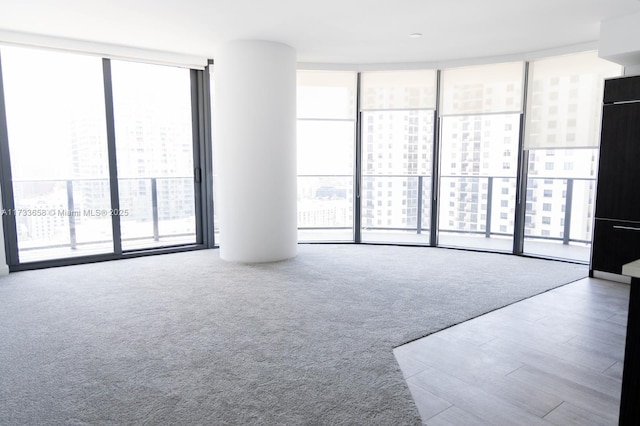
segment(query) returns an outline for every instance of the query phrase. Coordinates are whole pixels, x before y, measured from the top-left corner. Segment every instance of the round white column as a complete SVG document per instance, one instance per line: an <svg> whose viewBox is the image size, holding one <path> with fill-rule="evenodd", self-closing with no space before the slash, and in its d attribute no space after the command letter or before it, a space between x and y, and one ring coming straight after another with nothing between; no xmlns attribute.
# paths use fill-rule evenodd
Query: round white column
<svg viewBox="0 0 640 426"><path fill-rule="evenodd" d="M223 260L251 263L276 261L294 257L297 251L296 92L296 62L294 48L280 43L261 41L233 41L221 46L216 55L214 65L214 156L217 178L217 211L220 221L220 255Z"/></svg>

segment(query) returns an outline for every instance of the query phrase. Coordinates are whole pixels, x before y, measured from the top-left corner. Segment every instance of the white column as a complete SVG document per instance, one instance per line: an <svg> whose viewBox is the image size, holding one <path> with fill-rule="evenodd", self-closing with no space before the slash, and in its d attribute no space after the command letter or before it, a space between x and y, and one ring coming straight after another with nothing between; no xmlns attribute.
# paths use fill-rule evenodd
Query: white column
<svg viewBox="0 0 640 426"><path fill-rule="evenodd" d="M225 44L217 51L214 64L214 156L217 178L217 210L220 221L220 255L223 260L251 263L276 261L294 257L297 251L296 132L296 66L295 51L287 45L264 41L233 41Z"/></svg>

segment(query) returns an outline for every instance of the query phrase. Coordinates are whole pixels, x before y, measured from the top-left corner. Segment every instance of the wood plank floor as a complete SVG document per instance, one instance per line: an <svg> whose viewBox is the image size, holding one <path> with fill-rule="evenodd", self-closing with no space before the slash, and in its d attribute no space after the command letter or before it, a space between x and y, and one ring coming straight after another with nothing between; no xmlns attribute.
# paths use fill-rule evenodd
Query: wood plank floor
<svg viewBox="0 0 640 426"><path fill-rule="evenodd" d="M394 352L425 425L438 425L617 425L624 351L629 292L629 285L599 279L585 278L399 347Z"/></svg>

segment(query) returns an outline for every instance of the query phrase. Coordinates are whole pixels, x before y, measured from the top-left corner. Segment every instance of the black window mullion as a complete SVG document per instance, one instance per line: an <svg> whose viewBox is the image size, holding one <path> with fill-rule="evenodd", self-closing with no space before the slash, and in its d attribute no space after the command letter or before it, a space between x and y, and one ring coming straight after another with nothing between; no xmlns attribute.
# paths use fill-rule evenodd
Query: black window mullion
<svg viewBox="0 0 640 426"><path fill-rule="evenodd" d="M440 153L441 143L440 120L439 114L440 110L440 100L441 92L440 88L441 78L441 71L437 69L436 78L436 107L434 113L434 130L433 143L431 195L431 209L430 216L431 220L430 227L430 246L438 246L439 206L440 169Z"/></svg>
<svg viewBox="0 0 640 426"><path fill-rule="evenodd" d="M213 159L212 111L211 94L211 70L214 62L210 60L203 73L202 85L201 89L202 99L201 113L202 119L201 124L203 135L200 145L200 162L202 170L202 182L201 187L203 207L202 208L202 217L206 224L203 230L204 244L210 248L216 247L214 215L215 211L214 200L214 189L213 176L214 172Z"/></svg>
<svg viewBox="0 0 640 426"><path fill-rule="evenodd" d="M354 171L355 175L354 208L354 220L353 224L354 228L354 242L357 244L361 243L361 216L362 208L361 204L362 176L362 118L362 114L360 108L361 73L358 72L356 81L355 130L355 167Z"/></svg>
<svg viewBox="0 0 640 426"><path fill-rule="evenodd" d="M0 186L2 194L3 219L4 243L7 263L9 267L19 264L19 259L16 222L15 209L13 194L12 178L6 112L2 70L1 51L0 53Z"/></svg>
<svg viewBox="0 0 640 426"><path fill-rule="evenodd" d="M102 58L105 105L105 112L107 135L107 143L111 205L111 209L115 211L120 211L119 196L119 190L117 170L116 138L115 133L114 105L113 98L111 64L110 59ZM121 228L120 215L111 215L112 223L113 243L114 253L119 255L122 254Z"/></svg>
<svg viewBox="0 0 640 426"><path fill-rule="evenodd" d="M524 233L526 210L526 198L528 170L528 151L525 151L524 146L526 110L528 89L529 63L525 61L524 68L523 91L523 107L520 116L520 123L518 149L517 181L516 186L516 200L514 224L513 254L521 255L524 250Z"/></svg>

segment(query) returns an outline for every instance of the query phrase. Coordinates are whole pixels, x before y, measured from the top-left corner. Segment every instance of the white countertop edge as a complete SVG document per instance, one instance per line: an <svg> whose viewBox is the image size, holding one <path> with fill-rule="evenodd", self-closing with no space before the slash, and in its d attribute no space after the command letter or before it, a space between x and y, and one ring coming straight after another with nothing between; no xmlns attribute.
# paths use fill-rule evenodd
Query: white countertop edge
<svg viewBox="0 0 640 426"><path fill-rule="evenodd" d="M631 277L640 278L640 259L623 265L622 270L622 275L631 276Z"/></svg>

